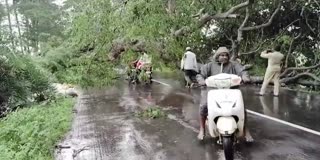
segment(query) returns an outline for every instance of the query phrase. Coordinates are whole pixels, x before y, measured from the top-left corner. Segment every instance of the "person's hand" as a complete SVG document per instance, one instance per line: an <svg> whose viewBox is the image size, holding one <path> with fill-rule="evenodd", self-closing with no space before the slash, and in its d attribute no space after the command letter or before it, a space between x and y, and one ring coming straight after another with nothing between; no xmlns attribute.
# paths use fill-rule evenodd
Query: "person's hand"
<svg viewBox="0 0 320 160"><path fill-rule="evenodd" d="M250 83L251 81L252 80L248 77L244 76L242 79L243 83Z"/></svg>
<svg viewBox="0 0 320 160"><path fill-rule="evenodd" d="M206 85L205 81L201 81L197 83L201 86L206 86Z"/></svg>
<svg viewBox="0 0 320 160"><path fill-rule="evenodd" d="M273 52L271 51L273 50L270 49L266 50L266 52L267 54Z"/></svg>

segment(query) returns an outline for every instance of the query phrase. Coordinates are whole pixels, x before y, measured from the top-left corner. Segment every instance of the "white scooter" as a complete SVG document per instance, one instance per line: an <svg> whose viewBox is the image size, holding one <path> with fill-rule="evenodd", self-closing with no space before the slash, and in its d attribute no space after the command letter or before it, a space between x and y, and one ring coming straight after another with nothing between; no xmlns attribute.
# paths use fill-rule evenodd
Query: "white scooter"
<svg viewBox="0 0 320 160"><path fill-rule="evenodd" d="M208 100L208 119L207 123L209 132L212 137L219 137L219 142L222 143L226 160L233 160L234 146L236 139L243 136L244 134L245 111L244 106L242 94L239 89L231 89L232 87L239 86L242 80L241 77L231 74L221 73L216 75L208 77L205 81L207 87L211 87L218 88L209 91L207 96Z"/></svg>

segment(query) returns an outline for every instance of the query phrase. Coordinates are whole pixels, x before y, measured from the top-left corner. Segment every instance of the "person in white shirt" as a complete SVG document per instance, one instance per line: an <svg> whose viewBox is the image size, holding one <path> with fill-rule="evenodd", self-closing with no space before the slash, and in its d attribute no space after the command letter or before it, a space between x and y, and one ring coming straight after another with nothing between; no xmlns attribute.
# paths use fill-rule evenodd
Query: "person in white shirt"
<svg viewBox="0 0 320 160"><path fill-rule="evenodd" d="M187 83L186 87L192 87L196 81L196 75L198 74L198 70L199 71L197 62L195 53L192 52L190 47L188 47L187 46L186 51L183 56L181 62L181 70L184 71L185 77L185 79Z"/></svg>

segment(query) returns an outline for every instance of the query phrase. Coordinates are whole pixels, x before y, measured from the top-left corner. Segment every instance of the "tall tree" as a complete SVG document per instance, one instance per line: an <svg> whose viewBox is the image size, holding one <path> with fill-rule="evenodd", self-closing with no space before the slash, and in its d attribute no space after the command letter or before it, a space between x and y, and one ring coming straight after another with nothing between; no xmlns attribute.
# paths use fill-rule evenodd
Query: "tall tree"
<svg viewBox="0 0 320 160"><path fill-rule="evenodd" d="M27 28L22 35L26 40L27 44L32 47L33 51L34 52L38 53L41 46L41 42L47 42L50 37L54 35L55 36L62 37L63 27L60 23L61 19L61 12L58 6L54 4L54 0L32 1L34 0L26 0L22 1L17 1L16 5L19 12L23 17L23 25ZM29 48L27 52L32 52Z"/></svg>
<svg viewBox="0 0 320 160"><path fill-rule="evenodd" d="M18 17L17 9L17 5L19 0L13 0L13 6L16 23L16 26L18 30L19 38L20 48L22 53L24 53L23 42L22 36L21 33L20 23Z"/></svg>
<svg viewBox="0 0 320 160"><path fill-rule="evenodd" d="M9 6L8 0L5 0L6 9L8 18L8 21L9 25L8 23L10 32L10 37L13 49L15 48L14 37L13 33L11 20L10 11L11 10Z"/></svg>

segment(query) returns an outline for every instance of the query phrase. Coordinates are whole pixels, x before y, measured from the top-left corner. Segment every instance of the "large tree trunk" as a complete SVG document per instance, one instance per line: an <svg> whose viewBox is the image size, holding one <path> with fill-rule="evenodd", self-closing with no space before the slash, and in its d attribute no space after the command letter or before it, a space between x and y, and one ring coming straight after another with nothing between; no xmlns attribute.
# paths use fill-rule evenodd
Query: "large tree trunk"
<svg viewBox="0 0 320 160"><path fill-rule="evenodd" d="M12 26L11 22L10 9L8 2L8 0L5 0L5 3L7 12L9 27L10 33L10 37L13 49L15 50L15 46L13 33Z"/></svg>
<svg viewBox="0 0 320 160"><path fill-rule="evenodd" d="M32 21L32 28L33 32L32 35L33 33L35 37L33 42L34 52L37 53L39 52L39 31L38 33L39 25L39 21L36 19Z"/></svg>
<svg viewBox="0 0 320 160"><path fill-rule="evenodd" d="M17 0L13 0L13 4L15 7L14 8L14 12L16 21L17 25L16 23L17 26L19 37L20 48L22 53L24 53L23 44L21 33L20 24L18 17L17 8L16 4L17 6Z"/></svg>
<svg viewBox="0 0 320 160"><path fill-rule="evenodd" d="M27 36L30 36L30 29L31 31L30 26L30 22L28 18L29 17L25 17L25 23ZM26 48L28 53L30 54L31 53L30 49L30 45L31 43L28 37L26 40L26 43L27 41Z"/></svg>

